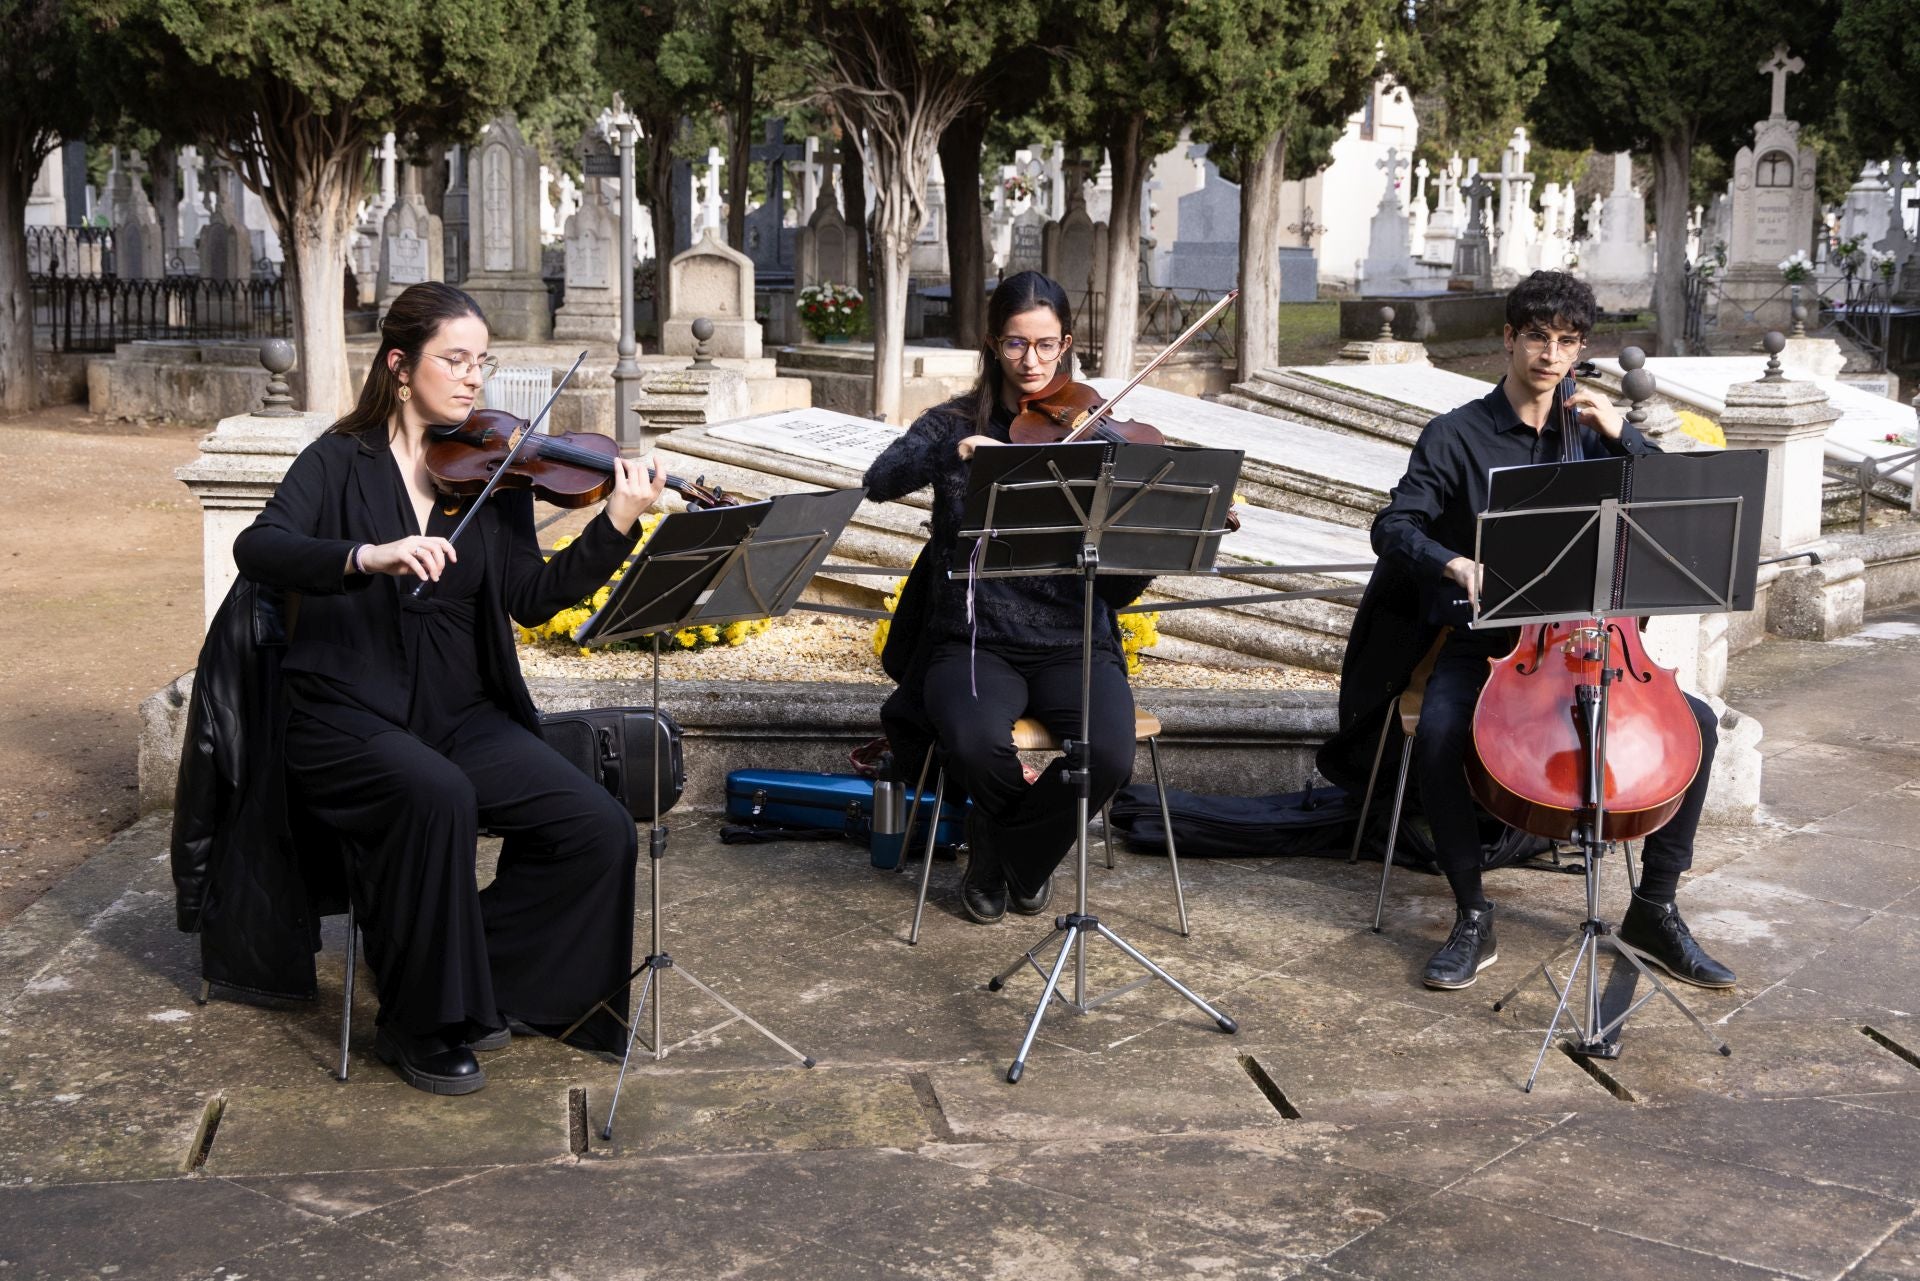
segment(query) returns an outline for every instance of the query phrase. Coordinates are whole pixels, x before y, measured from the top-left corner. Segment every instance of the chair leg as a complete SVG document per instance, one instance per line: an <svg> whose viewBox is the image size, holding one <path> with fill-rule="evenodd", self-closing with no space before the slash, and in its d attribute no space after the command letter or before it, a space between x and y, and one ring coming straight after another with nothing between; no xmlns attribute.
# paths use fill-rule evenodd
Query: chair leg
<svg viewBox="0 0 1920 1281"><path fill-rule="evenodd" d="M1105 865L1108 870L1112 870L1116 867L1114 852L1114 845L1112 827L1110 815L1110 801L1102 806L1101 815L1102 819L1105 849Z"/></svg>
<svg viewBox="0 0 1920 1281"><path fill-rule="evenodd" d="M943 765L936 776L935 796L926 840L922 874L909 939L910 945L916 945L928 895L931 867L937 840L944 794L945 771Z"/></svg>
<svg viewBox="0 0 1920 1281"><path fill-rule="evenodd" d="M1399 701L1397 697L1389 702L1378 740L1353 840L1349 854L1349 864L1355 863L1364 833L1366 821L1383 753L1387 729L1397 714Z"/></svg>
<svg viewBox="0 0 1920 1281"><path fill-rule="evenodd" d="M348 1079L350 1039L357 962L356 947L357 934L355 914L349 899L346 927L345 965L337 1079L344 1084Z"/></svg>
<svg viewBox="0 0 1920 1281"><path fill-rule="evenodd" d="M1188 918L1166 792L1157 749L1157 737L1150 737L1147 741L1154 772L1155 784L1162 816L1167 856L1172 873L1180 933L1182 937L1188 937L1190 933Z"/></svg>
<svg viewBox="0 0 1920 1281"><path fill-rule="evenodd" d="M930 744L923 758L922 768L914 786L913 797L907 813L901 838L902 859L900 866L904 868L904 852L912 846L912 835L921 804L920 798L934 754L935 748ZM937 813L935 820L937 826L938 819Z"/></svg>
<svg viewBox="0 0 1920 1281"><path fill-rule="evenodd" d="M1410 734L1404 742L1395 790L1389 830L1383 855L1383 867L1377 896L1373 932L1380 933L1388 881L1393 863L1406 781L1415 739Z"/></svg>

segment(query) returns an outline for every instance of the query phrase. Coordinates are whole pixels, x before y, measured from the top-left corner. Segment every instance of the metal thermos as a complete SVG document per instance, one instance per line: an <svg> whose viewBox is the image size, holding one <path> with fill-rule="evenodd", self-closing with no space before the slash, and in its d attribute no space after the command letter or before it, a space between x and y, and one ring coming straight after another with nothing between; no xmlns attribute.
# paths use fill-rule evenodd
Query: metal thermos
<svg viewBox="0 0 1920 1281"><path fill-rule="evenodd" d="M904 789L893 778L891 772L891 755L883 756L879 775L874 783L870 833L870 862L875 868L892 869L899 865L904 835L902 828L904 820Z"/></svg>

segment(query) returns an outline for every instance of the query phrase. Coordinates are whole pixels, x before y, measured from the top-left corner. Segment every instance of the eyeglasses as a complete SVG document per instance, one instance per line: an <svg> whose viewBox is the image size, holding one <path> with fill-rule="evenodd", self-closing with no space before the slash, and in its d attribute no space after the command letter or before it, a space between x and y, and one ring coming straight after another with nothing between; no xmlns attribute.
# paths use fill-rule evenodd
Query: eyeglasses
<svg viewBox="0 0 1920 1281"><path fill-rule="evenodd" d="M1007 337L999 341L998 350L1006 360L1017 362L1024 358L1030 347L1037 353L1042 360L1049 361L1056 359L1071 340L1070 338L1045 338L1031 341L1021 337Z"/></svg>
<svg viewBox="0 0 1920 1281"><path fill-rule="evenodd" d="M423 353L446 363L450 377L457 381L464 379L477 368L483 381L491 378L499 369L498 359L490 356L477 358L463 352L453 355L434 353Z"/></svg>
<svg viewBox="0 0 1920 1281"><path fill-rule="evenodd" d="M1563 351L1569 354L1576 354L1584 346L1586 339L1582 336L1557 337L1538 329L1529 329L1518 334L1519 341L1532 353Z"/></svg>

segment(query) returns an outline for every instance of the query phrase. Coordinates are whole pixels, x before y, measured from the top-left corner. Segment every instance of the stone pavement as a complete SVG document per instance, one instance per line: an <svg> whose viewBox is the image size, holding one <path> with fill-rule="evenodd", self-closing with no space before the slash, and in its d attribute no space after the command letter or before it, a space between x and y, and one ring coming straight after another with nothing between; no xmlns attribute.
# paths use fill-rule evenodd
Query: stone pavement
<svg viewBox="0 0 1920 1281"><path fill-rule="evenodd" d="M1123 854L1117 871L1093 871L1095 904L1114 927L1240 1021L1231 1038L1163 989L1138 990L1083 1016L1052 1014L1020 1086L1002 1079L1040 985L1029 972L995 995L981 983L1042 933L1024 918L982 929L955 916L953 864L943 863L920 947L905 946L914 878L872 871L850 845L720 846L711 817L676 815L665 880L669 949L678 961L820 1060L809 1072L739 1024L712 1033L629 1076L614 1142L599 1140L615 1069L550 1042L523 1040L488 1058L489 1088L462 1100L420 1095L370 1058L372 1001L359 1002L351 1082L332 1081L342 942L333 920L314 1006L195 1005L196 950L173 929L164 814L135 826L0 933L0 1279L68 1276L252 1278L1533 1277L1549 1275L1920 1278L1920 611L1908 611L1843 644L1772 642L1738 659L1729 700L1766 724L1765 824L1708 831L1681 899L1700 938L1742 976L1731 993L1683 992L1735 1051L1722 1059L1664 1002L1635 1016L1619 1060L1589 1066L1550 1051L1534 1093L1520 1091L1549 1012L1537 986L1500 1016L1488 1004L1561 939L1578 916L1579 880L1533 869L1495 873L1503 959L1469 993L1429 993L1416 980L1450 913L1438 878L1398 875L1384 935L1368 932L1376 867L1313 859L1188 862L1192 939L1177 937L1165 860ZM669 1040L719 1019L678 982L668 988ZM1096 991L1129 976L1125 961L1102 943L1090 955ZM1606 901L1616 916L1624 894L1611 861Z"/></svg>

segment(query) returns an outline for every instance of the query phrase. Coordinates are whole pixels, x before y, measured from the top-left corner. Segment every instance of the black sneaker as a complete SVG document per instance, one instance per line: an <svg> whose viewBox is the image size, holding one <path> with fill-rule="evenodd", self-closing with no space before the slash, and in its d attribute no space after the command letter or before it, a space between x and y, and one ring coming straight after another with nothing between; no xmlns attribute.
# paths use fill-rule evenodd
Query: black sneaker
<svg viewBox="0 0 1920 1281"><path fill-rule="evenodd" d="M1426 986L1437 989L1454 990L1466 988L1475 982L1479 971L1493 964L1498 959L1493 924L1493 906L1477 909L1457 909L1456 920L1446 942L1429 961L1423 977Z"/></svg>
<svg viewBox="0 0 1920 1281"><path fill-rule="evenodd" d="M967 825L969 853L961 887L961 902L966 915L976 922L986 924L996 923L1003 918L1008 906L1008 888L1005 876L988 840L984 839L986 826L970 811Z"/></svg>
<svg viewBox="0 0 1920 1281"><path fill-rule="evenodd" d="M1708 956L1696 941L1673 903L1657 903L1634 894L1617 932L1618 939L1643 955L1645 959L1677 979L1700 987L1721 989L1733 987L1736 981L1733 971Z"/></svg>

